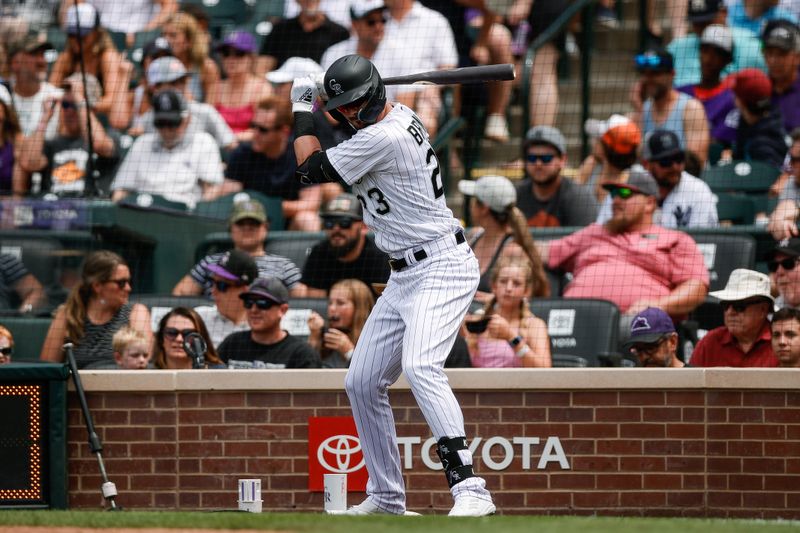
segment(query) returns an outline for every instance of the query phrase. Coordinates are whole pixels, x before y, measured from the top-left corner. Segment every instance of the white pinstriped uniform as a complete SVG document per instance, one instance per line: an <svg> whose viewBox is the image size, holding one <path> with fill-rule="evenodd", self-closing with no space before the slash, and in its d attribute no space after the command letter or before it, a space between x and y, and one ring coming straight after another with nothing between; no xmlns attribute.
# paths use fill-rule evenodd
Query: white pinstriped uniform
<svg viewBox="0 0 800 533"><path fill-rule="evenodd" d="M443 367L479 282L478 262L467 243L456 243L455 232L461 228L445 201L436 157L423 125L408 107L395 103L393 110L377 123L359 131L349 140L326 151L329 161L364 206L364 220L374 233L377 246L394 258L405 257L409 267L391 274L387 287L371 312L355 350L346 379L346 385L369 474L367 497L387 512L402 514L405 509L405 493L393 416L386 388L404 374L435 438L465 436L462 412L443 371ZM454 495L463 490L490 499L482 478L474 477L455 485L452 490ZM413 252L424 249L428 257L417 262Z"/></svg>

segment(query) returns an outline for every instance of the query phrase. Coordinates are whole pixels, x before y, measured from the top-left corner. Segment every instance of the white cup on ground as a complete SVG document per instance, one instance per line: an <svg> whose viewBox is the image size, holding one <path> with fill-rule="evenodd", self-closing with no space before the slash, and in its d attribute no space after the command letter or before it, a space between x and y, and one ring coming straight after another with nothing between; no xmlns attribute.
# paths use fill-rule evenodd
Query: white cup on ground
<svg viewBox="0 0 800 533"><path fill-rule="evenodd" d="M324 476L324 511L344 511L347 507L347 474L330 474L326 473Z"/></svg>
<svg viewBox="0 0 800 533"><path fill-rule="evenodd" d="M244 511L256 513L261 513L263 500L261 498L261 479L238 479L239 489L238 496L239 511Z"/></svg>

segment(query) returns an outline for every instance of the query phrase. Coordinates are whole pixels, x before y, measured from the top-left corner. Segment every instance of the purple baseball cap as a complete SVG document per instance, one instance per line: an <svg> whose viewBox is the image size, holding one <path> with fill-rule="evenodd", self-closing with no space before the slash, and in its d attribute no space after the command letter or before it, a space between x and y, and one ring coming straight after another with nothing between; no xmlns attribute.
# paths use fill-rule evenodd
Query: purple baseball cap
<svg viewBox="0 0 800 533"><path fill-rule="evenodd" d="M285 285L278 278L257 278L246 291L239 296L241 300L256 298L266 298L280 304L287 303L289 299L288 291Z"/></svg>
<svg viewBox="0 0 800 533"><path fill-rule="evenodd" d="M630 335L629 341L625 343L627 347L637 343L647 344L654 343L660 340L664 335L676 332L673 322L669 315L660 308L648 307L636 315L631 322Z"/></svg>
<svg viewBox="0 0 800 533"><path fill-rule="evenodd" d="M235 31L228 34L216 48L219 50L226 48L231 48L249 53L256 53L257 49L257 43L254 35L245 31Z"/></svg>
<svg viewBox="0 0 800 533"><path fill-rule="evenodd" d="M245 252L238 250L232 250L223 254L217 264L211 264L207 265L207 270L226 280L246 284L252 283L258 277L258 268L253 258Z"/></svg>

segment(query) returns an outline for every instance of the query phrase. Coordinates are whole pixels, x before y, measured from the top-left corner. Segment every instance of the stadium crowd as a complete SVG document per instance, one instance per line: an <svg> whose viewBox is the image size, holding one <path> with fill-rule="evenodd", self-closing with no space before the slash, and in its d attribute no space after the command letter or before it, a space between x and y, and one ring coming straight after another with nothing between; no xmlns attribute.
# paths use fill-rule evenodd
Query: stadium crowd
<svg viewBox="0 0 800 533"><path fill-rule="evenodd" d="M143 192L192 210L200 203L251 191L278 198L287 231L316 232L319 238L300 263L269 251L270 219L263 205L253 198L235 201L227 221L233 249L204 256L173 288L172 295L186 300L161 312L137 302L136 285L124 257L105 249L87 255L77 280L65 286L66 301L49 301L41 284L14 255L0 254L0 304L10 312L53 315L40 359L60 362L64 340L73 341L80 368L346 368L363 324L390 273L387 256L376 247L362 218L361 201L338 184L308 185L297 180L289 89L294 78L321 73L338 57L355 52L372 60L383 77L476 64L517 62L564 7L558 1L410 0L286 1L284 11L223 29L198 3L169 0L93 0L76 2L36 2L0 11L0 103L0 193L13 199L99 197L121 202ZM466 87L452 94L430 85L387 86L388 99L413 107L434 139L446 117L478 104L485 111L479 134L487 144L516 144L518 181L495 172L457 184L466 204L467 238L481 264L481 279L476 301L448 361L451 366L558 367L547 318L534 315L530 303L538 299L597 299L613 302L620 314L620 361L654 367L713 366L800 366L800 283L798 279L800 186L800 3L774 0L678 0L669 2L671 33L649 12L646 45L625 68L637 75L617 112L582 124L592 143L590 156L571 167L568 136L556 126L559 108L557 63L573 39L572 23L537 52L532 70L529 99L511 82L490 82L483 92ZM726 274L724 289L711 290L713 258L686 232L760 222L776 240L760 271L743 257ZM319 109L313 120L324 149L350 138L352 131ZM529 102L531 111L521 139L514 140L507 112L511 102ZM619 11L612 0L599 3L596 20L580 22L617 28ZM14 332L0 327L0 362L11 361ZM536 229L574 227L573 234L533 240ZM205 348L199 363L186 338L199 335ZM718 321L698 324L697 309L712 309ZM768 181L757 191L744 184L748 177ZM744 205L752 211L748 217L731 208Z"/></svg>

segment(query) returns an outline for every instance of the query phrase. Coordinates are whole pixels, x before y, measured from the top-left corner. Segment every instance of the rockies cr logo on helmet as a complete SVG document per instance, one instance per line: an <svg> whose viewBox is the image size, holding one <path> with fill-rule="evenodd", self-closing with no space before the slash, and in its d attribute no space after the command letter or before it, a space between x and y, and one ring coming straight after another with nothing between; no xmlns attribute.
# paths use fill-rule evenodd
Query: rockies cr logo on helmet
<svg viewBox="0 0 800 533"><path fill-rule="evenodd" d="M368 124L374 123L386 104L386 93L384 84L375 66L369 60L353 53L338 59L330 66L325 75L325 85L330 100L326 103L325 110L329 112L338 120L346 120L336 108L363 100L363 104L357 115L357 119Z"/></svg>

